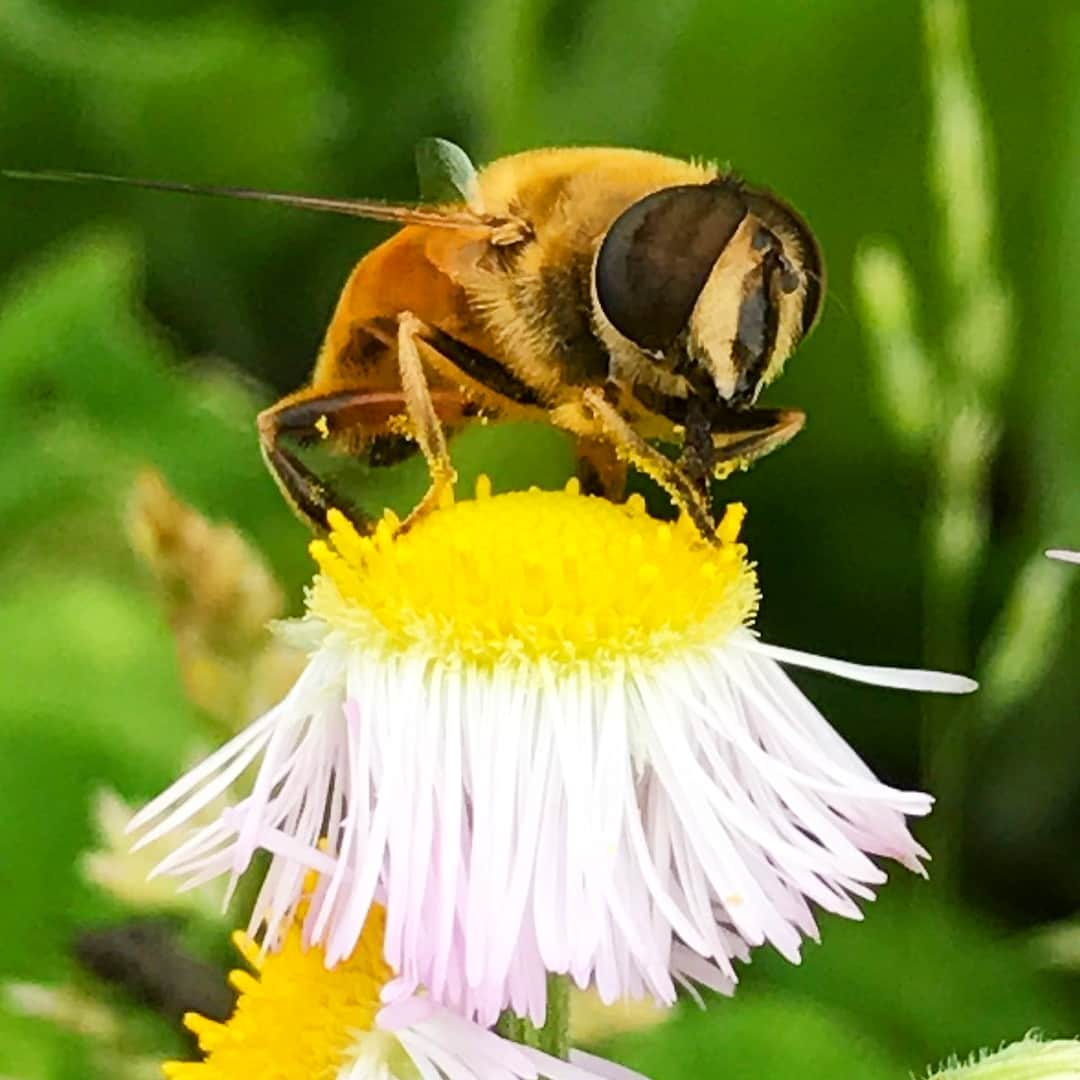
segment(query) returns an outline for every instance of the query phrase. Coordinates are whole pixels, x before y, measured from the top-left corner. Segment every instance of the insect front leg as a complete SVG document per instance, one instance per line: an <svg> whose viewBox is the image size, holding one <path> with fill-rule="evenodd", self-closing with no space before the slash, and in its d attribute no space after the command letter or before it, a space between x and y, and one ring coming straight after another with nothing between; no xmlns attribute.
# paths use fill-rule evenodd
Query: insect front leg
<svg viewBox="0 0 1080 1080"><path fill-rule="evenodd" d="M583 394L583 402L617 453L660 485L671 497L678 508L689 516L703 537L712 541L715 534L715 525L707 495L697 488L678 465L667 458L639 435L617 409L607 400L602 391L596 388L587 388Z"/></svg>
<svg viewBox="0 0 1080 1080"><path fill-rule="evenodd" d="M720 477L735 468L746 465L782 446L793 438L804 426L807 417L800 409L754 409L720 412L711 415L709 437L712 443L712 452L706 455L710 462L713 475Z"/></svg>

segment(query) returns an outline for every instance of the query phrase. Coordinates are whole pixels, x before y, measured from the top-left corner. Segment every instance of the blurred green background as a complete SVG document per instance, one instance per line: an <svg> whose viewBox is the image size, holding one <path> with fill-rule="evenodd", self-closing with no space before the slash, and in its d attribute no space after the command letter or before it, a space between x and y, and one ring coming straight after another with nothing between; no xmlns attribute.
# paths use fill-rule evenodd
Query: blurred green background
<svg viewBox="0 0 1080 1080"><path fill-rule="evenodd" d="M458 141L478 161L543 144L623 144L719 160L792 200L815 227L830 270L825 318L764 402L805 408L810 422L795 443L722 489L750 505L747 533L765 591L759 627L773 642L874 663L945 664L990 677L995 688L973 704L935 703L806 675L798 679L873 766L896 784L930 783L939 798L934 820L918 828L937 856L929 883L896 878L860 925L829 918L798 969L758 955L734 1001L683 1011L663 1030L621 1036L608 1049L656 1077L903 1077L947 1055L1019 1037L1035 1026L1057 1036L1080 1031L1080 995L1069 921L1080 908L1080 611L1064 568L1042 568L1043 546L1080 546L1080 303L1080 12L1074 0L977 0L970 13L971 56L989 136L987 181L999 224L979 223L989 277L1013 297L999 378L963 380L965 337L950 333L972 292L949 268L947 226L932 178L934 118L921 5L840 0L397 0L392 4L237 2L4 0L0 4L0 167L77 169L325 194L414 199L413 143L433 133ZM122 520L136 470L149 463L208 517L235 522L273 564L296 611L308 569L303 528L289 516L259 460L252 422L257 409L304 381L346 272L387 228L296 211L138 192L0 181L0 645L6 662L0 690L0 877L7 915L0 939L0 978L101 991L73 968L69 944L80 928L124 917L124 909L82 878L76 859L94 844L90 798L106 785L137 801L174 775L207 723L183 694L169 630L149 576L132 554ZM897 244L908 262L936 417L929 435L905 442L854 277L856 251L879 238ZM118 1075L87 1038L6 1007L0 1014L0 1074L24 1079ZM454 449L463 469L487 468L500 484L562 481L572 460L559 435L522 429L466 433ZM983 423L969 494L978 528L955 573L936 554L951 414L971 398ZM127 1026L117 1045L144 1061L177 1046L164 1025L145 1021L113 994ZM411 466L385 477L386 499L404 505L418 480Z"/></svg>

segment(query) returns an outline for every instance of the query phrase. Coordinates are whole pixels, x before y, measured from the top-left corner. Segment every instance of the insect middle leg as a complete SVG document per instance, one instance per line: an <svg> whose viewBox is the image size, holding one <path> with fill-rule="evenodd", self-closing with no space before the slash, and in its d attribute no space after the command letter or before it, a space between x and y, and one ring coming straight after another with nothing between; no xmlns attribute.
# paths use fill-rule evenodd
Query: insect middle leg
<svg viewBox="0 0 1080 1080"><path fill-rule="evenodd" d="M609 439L580 437L575 441L576 473L582 492L588 495L597 495L619 503L624 497L627 472L627 461L619 456L617 449Z"/></svg>
<svg viewBox="0 0 1080 1080"><path fill-rule="evenodd" d="M401 528L405 531L437 506L444 492L451 489L457 477L449 456L445 435L425 373L420 354L420 345L425 327L421 320L408 311L399 316L397 345L398 349L398 362L404 397L412 429L411 433L418 443L427 463L432 483L421 500L404 521ZM428 348L434 348L425 342Z"/></svg>

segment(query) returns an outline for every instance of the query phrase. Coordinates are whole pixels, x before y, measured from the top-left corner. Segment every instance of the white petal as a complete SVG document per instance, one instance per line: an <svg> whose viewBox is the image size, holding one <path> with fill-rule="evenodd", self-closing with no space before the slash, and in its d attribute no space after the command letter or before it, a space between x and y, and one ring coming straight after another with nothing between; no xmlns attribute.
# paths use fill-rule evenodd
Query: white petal
<svg viewBox="0 0 1080 1080"><path fill-rule="evenodd" d="M1059 549L1046 550L1045 554L1050 558L1072 563L1076 563L1080 564L1080 551L1075 551Z"/></svg>
<svg viewBox="0 0 1080 1080"><path fill-rule="evenodd" d="M316 848L300 842L293 836L280 829L274 828L260 828L256 836L256 845L274 855L281 856L306 868L325 874L331 874L337 865L333 858Z"/></svg>
<svg viewBox="0 0 1080 1080"><path fill-rule="evenodd" d="M424 1079L431 1080L435 1072L452 1080L536 1080L541 1076L555 1080L642 1080L638 1073L588 1055L571 1052L571 1062L562 1061L540 1051L511 1042L445 1008L433 1006L427 1018L402 1028L395 1028L393 1033ZM377 1018L377 1027L386 1030Z"/></svg>
<svg viewBox="0 0 1080 1080"><path fill-rule="evenodd" d="M738 648L760 653L780 662L837 675L849 680L898 689L953 694L968 694L979 688L977 682L964 676L928 670L866 665L841 660L765 643L750 637L739 639Z"/></svg>
<svg viewBox="0 0 1080 1080"><path fill-rule="evenodd" d="M398 1037L400 1043L410 1060L419 1072L422 1080L444 1080L443 1074L432 1062L423 1049L423 1044L408 1032L402 1032ZM338 1080L346 1080L339 1076Z"/></svg>
<svg viewBox="0 0 1080 1080"><path fill-rule="evenodd" d="M124 831L130 833L138 831L208 778L224 769L254 743L254 750L246 759L251 761L271 737L281 711L280 704L266 714L187 772L133 816Z"/></svg>
<svg viewBox="0 0 1080 1080"><path fill-rule="evenodd" d="M575 1050L571 1050L569 1056L570 1064L576 1066L590 1074L609 1080L643 1080L642 1075L624 1066L585 1052Z"/></svg>
<svg viewBox="0 0 1080 1080"><path fill-rule="evenodd" d="M437 1010L437 1006L428 998L415 995L411 995L383 1006L376 1015L375 1025L384 1031L393 1032L401 1028L412 1026L427 1019Z"/></svg>

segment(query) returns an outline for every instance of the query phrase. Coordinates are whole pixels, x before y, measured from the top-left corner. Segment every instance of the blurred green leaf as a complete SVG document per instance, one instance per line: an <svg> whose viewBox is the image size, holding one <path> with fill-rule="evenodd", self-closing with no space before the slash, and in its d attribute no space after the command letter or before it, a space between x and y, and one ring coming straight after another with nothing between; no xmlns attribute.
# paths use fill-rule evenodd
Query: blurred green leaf
<svg viewBox="0 0 1080 1080"><path fill-rule="evenodd" d="M798 1076L835 1078L919 1075L931 1064L982 1046L996 1046L1037 1028L1050 1037L1068 1034L1075 1025L1075 1014L1058 983L1035 970L1033 957L1022 940L1012 941L965 908L948 905L939 889L895 883L867 908L864 923L823 917L822 945L807 944L802 965L792 966L767 949L755 954L733 999L711 997L707 1013L684 1003L673 1020L658 1028L621 1036L602 1049L656 1080L689 1075L715 1076L736 1075L752 1080Z"/></svg>
<svg viewBox="0 0 1080 1080"><path fill-rule="evenodd" d="M1031 442L1035 453L1030 469L1038 478L1038 487L1047 520L1046 533L1054 533L1054 546L1080 547L1080 365L1075 356L1080 335L1080 309L1067 284L1080 276L1080 249L1073 239L1080 228L1080 190L1075 180L1080 171L1080 11L1064 5L1055 19L1054 78L1060 108L1061 138L1051 162L1055 173L1045 206L1047 241L1045 255L1045 285L1038 304L1040 353L1047 362L1037 365L1032 382ZM1032 359L1031 343L1025 342L1023 348L1028 362Z"/></svg>
<svg viewBox="0 0 1080 1080"><path fill-rule="evenodd" d="M18 1080L63 1080L95 1076L90 1060L89 1050L84 1041L73 1033L63 1032L47 1021L15 1016L0 1008L0 1069L3 1075Z"/></svg>
<svg viewBox="0 0 1080 1080"><path fill-rule="evenodd" d="M790 1080L794 1077L818 1077L830 1080L897 1080L905 1075L903 1059L891 1054L887 1045L876 1041L852 1018L809 1001L783 995L761 994L714 1003L706 1013L690 1006L681 1008L677 1016L657 1029L620 1037L604 1048L604 1052L654 1080L677 1080L684 1077L738 1077L747 1080Z"/></svg>
<svg viewBox="0 0 1080 1080"><path fill-rule="evenodd" d="M1026 946L986 926L968 909L947 906L933 888L893 884L867 909L865 923L824 918L822 945L807 944L802 965L792 966L767 949L756 953L733 999L711 997L707 1013L685 1002L670 1023L618 1038L601 1049L656 1080L686 1076L739 1076L751 1080L800 1076L834 1078L921 1075L927 1065L982 1046L996 1046L1038 1027L1049 1037L1069 1033L1076 1020L1072 1009L1053 981L1036 972Z"/></svg>
<svg viewBox="0 0 1080 1080"><path fill-rule="evenodd" d="M747 971L746 982L751 992L784 990L846 1017L904 1058L906 1068L915 1072L950 1055L1019 1038L1034 1028L1051 1037L1070 1034L1076 1024L1075 1010L1056 982L1037 970L1027 944L986 923L979 914L950 900L943 886L894 881L885 886L877 901L865 907L865 920L857 923L823 916L821 946L807 945L802 966L792 967L770 952L763 952Z"/></svg>
<svg viewBox="0 0 1080 1080"><path fill-rule="evenodd" d="M90 799L99 786L107 785L139 798L168 780L199 730L178 686L169 636L148 597L141 598L99 579L48 577L28 574L0 600L0 624L6 628L3 646L9 673L0 720L0 786L8 806L24 812L6 814L0 824L0 875L4 879L7 911L20 932L0 937L0 974L56 979L68 971L67 948L75 931L93 910L104 910L78 875L78 855L91 844Z"/></svg>
<svg viewBox="0 0 1080 1080"><path fill-rule="evenodd" d="M23 450L0 459L0 501L9 538L39 529L43 521L106 509L118 527L135 470L149 463L159 468L184 496L213 516L228 517L258 536L286 541L290 517L259 459L253 421L255 407L250 397L223 382L181 374L166 341L136 312L137 262L129 242L117 233L91 232L69 243L24 274L0 302L0 409L9 417L0 437ZM268 545L270 554L293 568L294 580L307 571L300 525L291 544ZM127 549L121 528L115 527L114 546Z"/></svg>
<svg viewBox="0 0 1080 1080"><path fill-rule="evenodd" d="M45 94L58 86L76 92L61 113L80 110L75 123L91 149L53 148L51 162L16 124L9 141L28 144L24 167L69 164L100 171L172 179L315 191L327 182L323 161L338 113L323 73L328 63L324 44L312 35L275 29L239 12L208 12L169 20L165 26L84 11L62 17L39 0L11 0L0 8L0 72L6 58L30 70ZM56 236L53 215L57 206L67 215L76 200L86 216L112 209L138 219L149 232L153 289L180 327L234 356L253 357L265 343L259 312L251 309L240 275L265 264L285 261L287 251L311 226L305 215L256 211L218 200L163 197L130 191L89 189L80 194L43 190L21 196L36 206L35 231L39 237ZM0 149L11 153L0 129Z"/></svg>

